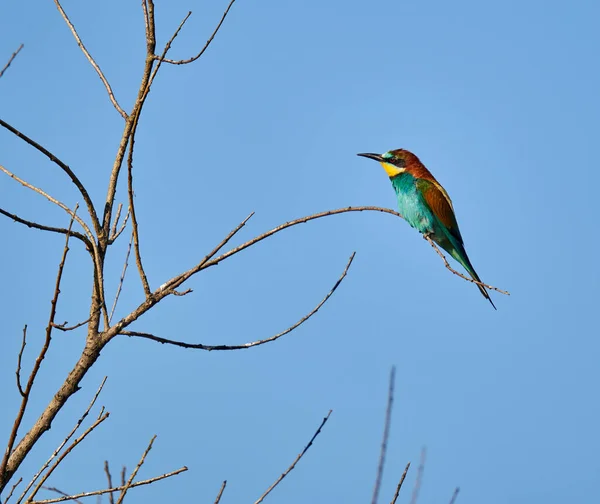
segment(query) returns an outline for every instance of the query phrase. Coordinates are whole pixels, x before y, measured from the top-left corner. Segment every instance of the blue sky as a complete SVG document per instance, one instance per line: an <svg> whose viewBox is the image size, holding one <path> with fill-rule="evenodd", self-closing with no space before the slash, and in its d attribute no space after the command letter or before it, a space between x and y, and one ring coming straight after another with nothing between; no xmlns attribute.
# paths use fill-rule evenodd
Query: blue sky
<svg viewBox="0 0 600 504"><path fill-rule="evenodd" d="M223 479L229 480L222 502L254 501L294 459L330 408L334 412L312 449L269 499L273 502L364 502L370 499L378 456L390 366L397 366L396 400L381 502L389 501L406 462L414 462L399 502L408 503L422 445L429 448L420 503L445 502L460 485L459 503L598 502L598 486L600 346L595 314L599 286L597 206L600 67L597 63L599 3L590 1L421 2L359 1L252 2L238 0L213 45L195 65L162 68L144 112L136 143L137 206L143 255L152 287L194 264L252 210L257 213L233 242L237 244L283 222L318 211L352 205L396 206L393 191L381 167L354 154L403 147L416 153L451 194L470 258L483 280L511 291L511 297L495 295L496 313L474 287L448 272L430 247L407 224L388 215L366 213L335 216L291 229L192 279L188 297L168 299L134 326L166 337L210 344L247 342L280 332L310 310L334 284L352 251L358 252L347 278L325 307L301 328L273 344L241 352L198 352L123 337L110 343L76 395L22 467L25 478L47 458L87 404L104 375L109 377L100 401L111 413L110 419L70 457L51 483L69 493L105 486L102 463L133 468L153 433L159 436L140 475L142 479L187 465L190 472L131 493L131 501L154 503L187 499L212 503ZM22 41L26 46L0 82L0 116L62 157L79 174L100 208L123 123L53 5L49 2L3 4L0 13L0 67ZM42 340L63 240L2 220L4 334L0 359L1 439L6 437L18 406L14 370L23 324L29 324L28 364ZM122 106L129 109L137 92L144 58L143 22L139 2L112 1L99 10L87 3L65 2L64 7L111 83ZM173 58L188 57L203 45L226 6L225 2L157 1L158 44L161 48L189 9L194 13L171 50ZM78 200L76 191L56 168L5 130L0 133L0 163L73 206ZM56 334L25 421L29 426L61 384L83 346L84 332ZM58 318L73 323L86 318L90 291L90 266L83 250L74 245L67 267ZM0 181L1 206L22 216L66 226L65 215L4 176ZM132 268L117 312L123 316L140 302L143 292ZM127 245L125 237L113 249L107 265L108 291L115 291Z"/></svg>

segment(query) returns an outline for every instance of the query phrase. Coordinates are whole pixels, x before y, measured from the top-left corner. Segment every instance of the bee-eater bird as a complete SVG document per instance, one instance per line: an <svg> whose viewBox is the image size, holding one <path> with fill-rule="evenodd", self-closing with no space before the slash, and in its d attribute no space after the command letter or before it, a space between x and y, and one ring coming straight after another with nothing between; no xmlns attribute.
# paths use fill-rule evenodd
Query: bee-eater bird
<svg viewBox="0 0 600 504"><path fill-rule="evenodd" d="M451 200L446 191L425 166L421 162L416 155L404 149L396 149L383 154L363 153L357 155L379 161L389 177L397 196L399 212L408 223L422 234L430 238L461 264L475 281L481 282L466 253ZM487 291L479 282L476 284L484 297L496 308Z"/></svg>

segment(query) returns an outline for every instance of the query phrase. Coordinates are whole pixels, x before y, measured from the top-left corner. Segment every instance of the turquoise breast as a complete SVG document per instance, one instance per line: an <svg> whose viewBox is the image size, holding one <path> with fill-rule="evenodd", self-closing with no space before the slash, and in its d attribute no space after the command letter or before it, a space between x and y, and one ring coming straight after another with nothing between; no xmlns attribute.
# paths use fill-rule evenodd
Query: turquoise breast
<svg viewBox="0 0 600 504"><path fill-rule="evenodd" d="M396 176L391 179L392 184L397 195L398 206L399 212L409 224L423 234L435 232L435 219L431 211L422 198L415 184L415 178L410 174L405 172Z"/></svg>

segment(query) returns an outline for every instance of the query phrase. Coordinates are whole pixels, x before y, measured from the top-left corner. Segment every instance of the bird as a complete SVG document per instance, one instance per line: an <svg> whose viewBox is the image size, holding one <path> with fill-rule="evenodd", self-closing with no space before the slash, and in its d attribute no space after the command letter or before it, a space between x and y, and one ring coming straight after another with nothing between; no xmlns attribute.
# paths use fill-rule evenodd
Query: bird
<svg viewBox="0 0 600 504"><path fill-rule="evenodd" d="M447 192L415 154L405 149L400 148L380 154L368 153L360 153L356 155L380 162L388 176L396 193L399 212L409 225L433 241L446 251L457 261L462 265L476 283L483 296L497 309L475 270L466 252L454 211L452 202Z"/></svg>

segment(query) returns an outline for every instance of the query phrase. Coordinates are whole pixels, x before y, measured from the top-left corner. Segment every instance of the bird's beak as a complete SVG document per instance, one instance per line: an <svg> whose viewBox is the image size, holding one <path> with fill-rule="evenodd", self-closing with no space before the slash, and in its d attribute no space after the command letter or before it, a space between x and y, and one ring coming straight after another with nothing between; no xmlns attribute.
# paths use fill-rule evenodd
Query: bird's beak
<svg viewBox="0 0 600 504"><path fill-rule="evenodd" d="M383 162L383 159L381 155L380 154L370 153L359 153L358 156L364 157L375 160L379 162Z"/></svg>

